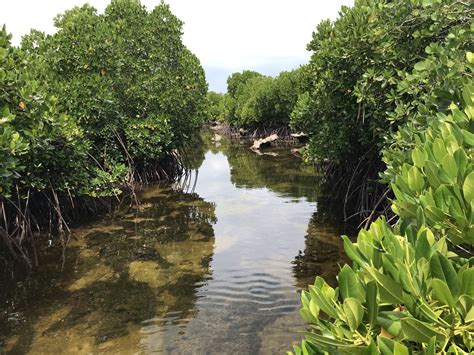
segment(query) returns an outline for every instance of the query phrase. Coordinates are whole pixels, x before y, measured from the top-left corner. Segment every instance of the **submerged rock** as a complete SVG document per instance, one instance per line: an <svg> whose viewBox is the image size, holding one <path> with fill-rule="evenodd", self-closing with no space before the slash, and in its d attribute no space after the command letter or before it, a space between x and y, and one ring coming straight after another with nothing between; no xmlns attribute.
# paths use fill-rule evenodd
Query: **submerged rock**
<svg viewBox="0 0 474 355"><path fill-rule="evenodd" d="M274 134L262 139L255 140L251 148L251 149L255 151L260 149L262 148L266 148L271 147L273 142L279 139L278 135L277 134Z"/></svg>
<svg viewBox="0 0 474 355"><path fill-rule="evenodd" d="M213 142L218 143L222 140L222 137L218 134L216 133L212 139Z"/></svg>
<svg viewBox="0 0 474 355"><path fill-rule="evenodd" d="M95 283L112 279L115 274L113 269L107 265L99 264L98 266L90 270L83 275L72 283L68 288L69 291L77 291L89 287Z"/></svg>

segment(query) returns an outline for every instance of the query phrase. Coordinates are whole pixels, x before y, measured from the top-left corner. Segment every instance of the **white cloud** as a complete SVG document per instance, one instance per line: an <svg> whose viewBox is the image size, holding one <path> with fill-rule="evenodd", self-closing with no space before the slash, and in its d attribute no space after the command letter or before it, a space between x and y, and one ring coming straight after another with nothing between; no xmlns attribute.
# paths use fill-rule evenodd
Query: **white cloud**
<svg viewBox="0 0 474 355"><path fill-rule="evenodd" d="M248 68L262 68L279 60L279 70L288 69L306 61L309 57L306 47L316 26L322 19L335 18L341 5L352 5L354 0L235 0L231 1L219 0L168 0L173 12L185 23L183 41L200 59L206 69L225 68L229 73ZM109 0L42 0L2 0L0 15L0 24L6 23L8 31L14 34L14 43L19 43L21 36L29 32L31 27L50 33L54 32L53 19L56 15L72 7L88 2L102 12ZM159 4L159 0L141 0L150 9ZM291 67L285 68L286 63ZM287 57L287 61L280 59ZM217 83L211 83L211 87Z"/></svg>

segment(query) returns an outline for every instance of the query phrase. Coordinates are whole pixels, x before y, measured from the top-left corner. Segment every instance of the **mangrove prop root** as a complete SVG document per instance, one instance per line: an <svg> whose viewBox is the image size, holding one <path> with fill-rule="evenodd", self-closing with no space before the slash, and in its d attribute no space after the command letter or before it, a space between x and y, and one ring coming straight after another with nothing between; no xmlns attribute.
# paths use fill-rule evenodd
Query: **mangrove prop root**
<svg viewBox="0 0 474 355"><path fill-rule="evenodd" d="M15 264L21 264L29 270L37 268L40 262L38 252L38 237L42 235L52 241L58 241L62 249L60 261L63 269L66 261L66 252L71 232L71 224L84 218L96 216L110 211L121 206L125 202L134 205L138 205L139 201L135 192L138 185L161 180L173 180L183 183L190 189L192 175L187 167L187 154L183 148L183 152L171 151L166 158L156 163L152 169L141 169L135 166L131 158L126 181L122 189L123 194L109 197L72 196L70 192L58 192L51 188L43 192L21 191L16 187L13 196L0 196L0 260L7 266L2 268L2 273L6 273L8 269L13 270Z"/></svg>

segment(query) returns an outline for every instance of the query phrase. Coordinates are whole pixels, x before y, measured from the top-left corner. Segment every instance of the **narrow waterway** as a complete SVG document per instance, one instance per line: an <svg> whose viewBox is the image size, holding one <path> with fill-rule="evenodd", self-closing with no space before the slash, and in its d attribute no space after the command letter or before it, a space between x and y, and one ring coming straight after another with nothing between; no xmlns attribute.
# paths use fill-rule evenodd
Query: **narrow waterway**
<svg viewBox="0 0 474 355"><path fill-rule="evenodd" d="M231 143L224 139L218 143L212 143L210 134L204 134L189 152L196 170L179 184L154 185L139 192L139 208L125 208L96 222L87 223L74 230L64 271L60 272L53 250L39 272L17 286L0 310L0 353L63 354L109 353L114 354L162 353L169 354L228 354L283 353L301 338L305 325L298 316L300 290L313 281L315 274L333 280L344 257L340 236L343 226L333 208L326 206L318 185L318 176L286 147L268 150L264 156L248 150L248 144Z"/></svg>

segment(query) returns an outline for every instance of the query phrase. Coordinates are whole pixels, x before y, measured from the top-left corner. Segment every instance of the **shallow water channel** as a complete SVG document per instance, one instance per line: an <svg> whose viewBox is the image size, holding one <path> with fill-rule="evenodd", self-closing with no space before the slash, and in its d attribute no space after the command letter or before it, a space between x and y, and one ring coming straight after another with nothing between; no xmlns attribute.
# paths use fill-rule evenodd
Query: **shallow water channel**
<svg viewBox="0 0 474 355"><path fill-rule="evenodd" d="M65 269L62 273L53 252L38 272L19 284L4 305L0 305L0 353L69 354L111 353L116 354L162 353L169 354L266 354L283 353L301 338L305 325L298 316L300 290L313 282L314 276L321 275L331 280L344 260L340 236L343 226L333 208L326 204L318 186L318 176L286 147L273 148L261 156L249 150L249 143L211 142L211 134L204 134L189 152L196 170L179 184L159 184L147 187L139 192L140 207L123 208L111 215L75 228L67 253Z"/></svg>

